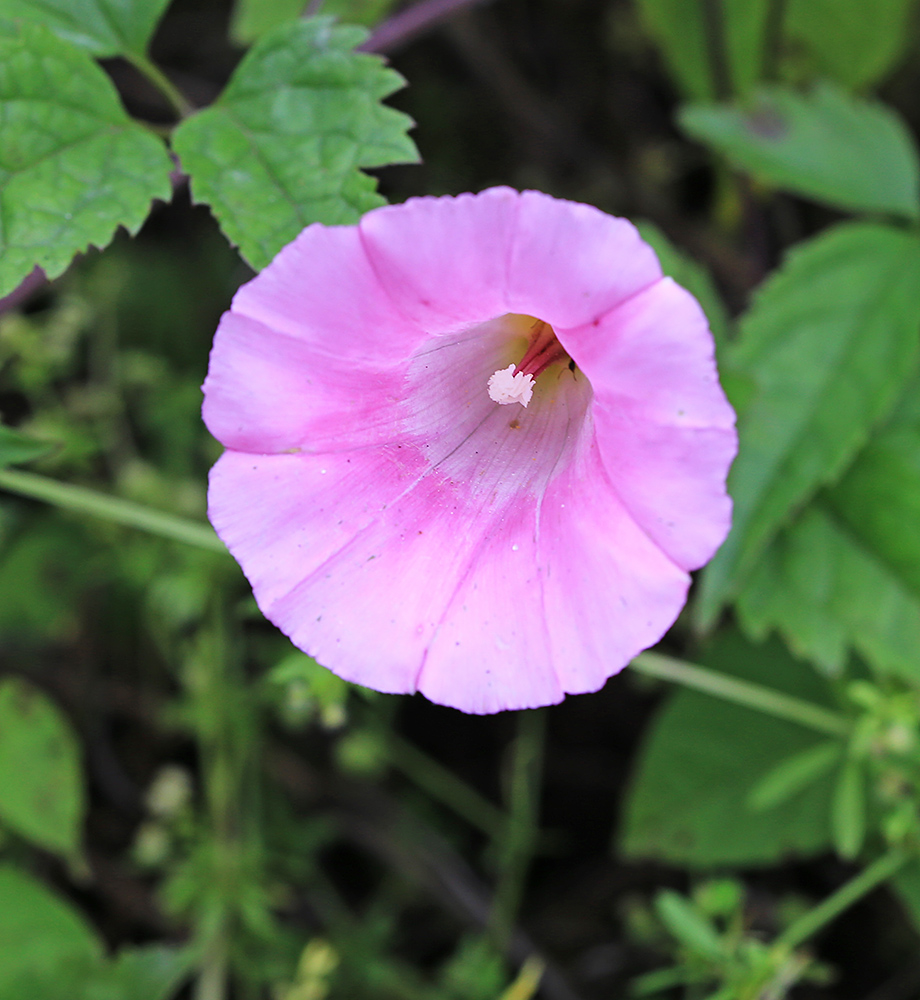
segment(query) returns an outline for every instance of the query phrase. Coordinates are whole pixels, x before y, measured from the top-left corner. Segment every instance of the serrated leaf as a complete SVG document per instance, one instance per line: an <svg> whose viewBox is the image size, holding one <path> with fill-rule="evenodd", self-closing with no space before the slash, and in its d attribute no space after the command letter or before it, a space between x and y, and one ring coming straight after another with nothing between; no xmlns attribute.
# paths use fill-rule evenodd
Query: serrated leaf
<svg viewBox="0 0 920 1000"><path fill-rule="evenodd" d="M914 681L920 680L920 601L873 551L863 546L850 529L815 503L775 539L739 595L736 606L743 629L753 639L762 640L771 629L777 629L796 655L811 660L832 676L841 673L853 649L878 671Z"/></svg>
<svg viewBox="0 0 920 1000"><path fill-rule="evenodd" d="M644 240L651 245L658 258L664 274L670 277L696 297L706 315L719 353L725 348L729 340L729 320L723 301L707 269L688 255L677 248L655 224L646 220L640 220L635 225Z"/></svg>
<svg viewBox="0 0 920 1000"><path fill-rule="evenodd" d="M839 759L844 749L841 741L828 741L789 756L765 775L751 789L748 798L749 808L759 812L775 807L796 793L803 790L830 770Z"/></svg>
<svg viewBox="0 0 920 1000"><path fill-rule="evenodd" d="M72 858L78 854L85 805L77 739L68 721L54 704L35 687L17 677L0 682L0 789L0 822L36 845Z"/></svg>
<svg viewBox="0 0 920 1000"><path fill-rule="evenodd" d="M0 0L0 19L40 25L48 28L60 37L100 57L120 55L143 55L156 26L170 0Z"/></svg>
<svg viewBox="0 0 920 1000"><path fill-rule="evenodd" d="M910 44L909 19L915 0L873 0L869 17L865 0L789 0L783 24L792 63L799 65L803 63L820 75L830 77L853 89L861 89L880 81L894 66Z"/></svg>
<svg viewBox="0 0 920 1000"><path fill-rule="evenodd" d="M717 97L717 83L714 77L705 10L705 0L639 0L640 14L648 32L661 48L666 62L681 88L691 98L699 101ZM760 77L763 62L764 34L769 5L765 0L726 0L719 6L725 41L728 82L734 93L745 94Z"/></svg>
<svg viewBox="0 0 920 1000"><path fill-rule="evenodd" d="M696 614L702 628L711 625L724 601L739 590L773 536L790 516L822 486L836 479L865 443L873 427L887 415L916 368L920 319L920 242L910 233L868 223L851 223L838 226L792 251L781 269L762 286L742 322L738 348L729 355L733 367L750 376L757 388L739 420L739 454L729 475L729 491L734 499L733 527L726 542L703 573Z"/></svg>
<svg viewBox="0 0 920 1000"><path fill-rule="evenodd" d="M791 754L802 752L826 741L817 734L793 724L692 691L677 691L655 718L643 742L624 807L621 847L626 856L648 858L696 868L775 863L791 855L809 855L827 848L830 842L829 812L833 783L826 775L767 812L754 812L745 805L752 787ZM806 665L792 660L778 641L754 647L733 633L722 633L702 661L711 667L823 704L831 704L830 687Z"/></svg>
<svg viewBox="0 0 920 1000"><path fill-rule="evenodd" d="M865 838L866 826L865 779L861 762L854 759L848 759L839 771L833 797L831 819L834 845L839 855L846 860L853 860L858 856Z"/></svg>
<svg viewBox="0 0 920 1000"><path fill-rule="evenodd" d="M418 160L417 149L405 133L412 123L407 116L379 102L404 84L401 76L383 65L379 57L352 51L367 35L361 28L334 25L329 18L315 18L284 26L266 36L245 56L217 103L185 120L174 133L174 146L190 176L195 200L209 203L223 231L253 267L262 268L309 223L354 223L364 212L384 202L376 192L376 181L360 169Z"/></svg>
<svg viewBox="0 0 920 1000"><path fill-rule="evenodd" d="M98 962L102 955L102 944L81 916L70 906L59 899L33 878L9 864L0 866L0 996L9 997L13 984L35 969L51 968L64 961Z"/></svg>
<svg viewBox="0 0 920 1000"><path fill-rule="evenodd" d="M829 504L855 538L879 559L920 604L920 414L907 414L892 420L886 428L869 443L843 477L828 493ZM920 399L920 384L912 387L916 399ZM917 671L920 675L920 649L918 647Z"/></svg>
<svg viewBox="0 0 920 1000"><path fill-rule="evenodd" d="M689 135L726 156L734 165L775 186L842 209L859 212L888 213L912 219L920 218L920 166L914 144L900 117L880 103L848 95L825 80L805 94L782 86L761 87L745 106L702 104L684 106L679 115L680 124Z"/></svg>
<svg viewBox="0 0 920 1000"><path fill-rule="evenodd" d="M0 35L0 118L3 122L3 141L0 145L0 297L13 289L38 264L50 278L60 274L76 254L92 245L105 247L119 225L134 233L146 218L153 198L170 199L170 161L162 141L128 118L110 80L87 54L58 38L45 28L26 24L11 35Z"/></svg>
<svg viewBox="0 0 920 1000"><path fill-rule="evenodd" d="M230 33L232 39L242 45L249 45L284 23L298 19L305 12L304 0L236 0L231 20ZM395 0L325 0L322 7L323 14L331 15L347 23L372 26L382 19L395 4Z"/></svg>
<svg viewBox="0 0 920 1000"><path fill-rule="evenodd" d="M0 469L15 464L26 463L43 456L54 450L55 446L50 443L27 436L4 425L0 425Z"/></svg>

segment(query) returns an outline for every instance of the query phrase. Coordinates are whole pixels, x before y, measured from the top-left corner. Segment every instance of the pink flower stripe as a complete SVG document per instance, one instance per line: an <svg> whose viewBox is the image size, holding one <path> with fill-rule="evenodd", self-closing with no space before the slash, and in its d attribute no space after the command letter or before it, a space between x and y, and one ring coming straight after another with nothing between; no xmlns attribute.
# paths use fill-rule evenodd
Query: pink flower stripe
<svg viewBox="0 0 920 1000"><path fill-rule="evenodd" d="M350 681L388 692L421 692L434 701L477 714L542 705L597 688L669 628L685 602L690 572L708 560L729 531L731 508L724 481L736 449L733 413L718 384L708 323L694 298L661 274L656 257L627 221L535 192L498 188L455 198L423 198L369 212L357 227L310 226L235 297L218 330L204 387L206 424L227 450L211 472L208 511L214 527L245 570L264 615L317 660Z"/></svg>

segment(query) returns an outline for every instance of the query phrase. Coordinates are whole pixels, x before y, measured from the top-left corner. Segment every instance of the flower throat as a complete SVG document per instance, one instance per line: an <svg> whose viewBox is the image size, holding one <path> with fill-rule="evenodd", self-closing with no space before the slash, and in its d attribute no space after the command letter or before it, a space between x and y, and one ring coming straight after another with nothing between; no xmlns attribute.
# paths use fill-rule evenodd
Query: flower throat
<svg viewBox="0 0 920 1000"><path fill-rule="evenodd" d="M511 364L505 369L499 369L488 379L488 390L490 398L497 403L505 405L517 402L526 408L532 396L536 378L548 367L555 362L567 356L552 327L541 320L535 320L530 330L530 343L522 359L517 365Z"/></svg>

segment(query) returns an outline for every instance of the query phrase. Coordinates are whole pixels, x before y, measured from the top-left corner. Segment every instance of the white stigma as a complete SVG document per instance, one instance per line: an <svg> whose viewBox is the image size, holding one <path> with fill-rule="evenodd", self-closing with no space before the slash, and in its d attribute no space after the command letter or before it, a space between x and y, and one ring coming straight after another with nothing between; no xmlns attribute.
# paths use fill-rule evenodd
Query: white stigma
<svg viewBox="0 0 920 1000"><path fill-rule="evenodd" d="M488 380L488 392L491 399L496 402L503 405L517 402L526 408L533 394L534 379L532 375L521 372L513 374L516 365L512 364L505 369L496 371Z"/></svg>

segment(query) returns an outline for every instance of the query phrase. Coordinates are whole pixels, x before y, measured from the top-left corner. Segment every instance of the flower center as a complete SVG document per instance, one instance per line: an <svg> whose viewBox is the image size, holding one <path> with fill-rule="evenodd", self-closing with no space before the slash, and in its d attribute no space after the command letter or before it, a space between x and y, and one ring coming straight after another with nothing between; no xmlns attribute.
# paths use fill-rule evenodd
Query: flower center
<svg viewBox="0 0 920 1000"><path fill-rule="evenodd" d="M550 365L567 355L550 325L540 320L535 320L529 331L530 343L522 359L517 365L511 364L505 369L499 369L488 379L488 390L490 398L497 403L504 405L517 402L526 408L532 396L536 377Z"/></svg>

